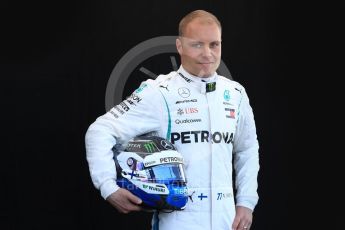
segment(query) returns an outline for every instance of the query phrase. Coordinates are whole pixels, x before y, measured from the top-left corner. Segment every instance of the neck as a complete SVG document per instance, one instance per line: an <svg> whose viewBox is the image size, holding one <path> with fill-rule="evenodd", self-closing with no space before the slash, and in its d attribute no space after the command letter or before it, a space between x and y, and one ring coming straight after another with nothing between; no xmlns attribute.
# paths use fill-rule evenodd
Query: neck
<svg viewBox="0 0 345 230"><path fill-rule="evenodd" d="M212 76L206 77L207 76L202 77L196 76L192 74L183 68L182 64L180 67L179 73L180 71L184 77L189 77L187 78L191 79L196 82L209 82L214 80L216 76L215 72Z"/></svg>
<svg viewBox="0 0 345 230"><path fill-rule="evenodd" d="M194 73L189 69L184 66L182 65L184 64L181 65L185 71L189 74L194 77L203 78L209 78L214 76L215 72L211 73L213 74L207 75L198 73Z"/></svg>

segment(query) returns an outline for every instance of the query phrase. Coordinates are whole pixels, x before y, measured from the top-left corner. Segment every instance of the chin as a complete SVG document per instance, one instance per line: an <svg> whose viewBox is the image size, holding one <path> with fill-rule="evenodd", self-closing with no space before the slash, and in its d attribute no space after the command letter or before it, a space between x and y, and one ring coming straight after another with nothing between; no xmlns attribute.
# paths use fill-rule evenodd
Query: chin
<svg viewBox="0 0 345 230"><path fill-rule="evenodd" d="M202 74L203 72L202 76L207 77L208 77L214 74L215 71L211 70L206 70L208 71L202 70L201 71Z"/></svg>

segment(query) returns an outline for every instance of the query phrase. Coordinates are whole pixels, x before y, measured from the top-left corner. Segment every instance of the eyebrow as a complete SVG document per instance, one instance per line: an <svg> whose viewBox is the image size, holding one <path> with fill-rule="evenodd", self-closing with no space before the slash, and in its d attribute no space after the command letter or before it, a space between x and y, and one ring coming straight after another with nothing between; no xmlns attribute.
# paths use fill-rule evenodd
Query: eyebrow
<svg viewBox="0 0 345 230"><path fill-rule="evenodd" d="M205 42L194 40L190 40L192 41L188 41L186 42L195 43L200 43L204 44ZM211 43L221 43L221 41L217 40L215 41L208 42Z"/></svg>

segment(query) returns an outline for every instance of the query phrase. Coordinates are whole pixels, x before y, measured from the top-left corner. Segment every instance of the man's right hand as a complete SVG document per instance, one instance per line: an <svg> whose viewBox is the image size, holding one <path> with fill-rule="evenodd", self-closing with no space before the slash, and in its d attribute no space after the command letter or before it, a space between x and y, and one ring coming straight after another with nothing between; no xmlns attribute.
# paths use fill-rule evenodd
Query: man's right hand
<svg viewBox="0 0 345 230"><path fill-rule="evenodd" d="M125 189L119 188L118 190L107 197L106 200L113 206L121 213L125 213L126 214L132 211L140 211L142 207L138 206L142 203L142 200Z"/></svg>

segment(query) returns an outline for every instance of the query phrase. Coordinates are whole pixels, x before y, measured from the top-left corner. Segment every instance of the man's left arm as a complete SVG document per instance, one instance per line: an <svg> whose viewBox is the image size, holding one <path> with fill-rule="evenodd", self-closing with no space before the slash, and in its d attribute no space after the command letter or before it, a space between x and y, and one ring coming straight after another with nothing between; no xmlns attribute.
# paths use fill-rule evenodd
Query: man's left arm
<svg viewBox="0 0 345 230"><path fill-rule="evenodd" d="M252 218L252 213L258 201L258 196L257 189L258 185L257 180L259 168L259 146L257 138L256 129L253 112L249 102L249 99L244 88L241 91L242 96L241 103L239 107L239 118L234 139L234 149L233 147L234 157L235 183L236 191L236 216L234 222L233 229L242 229L251 224Z"/></svg>

